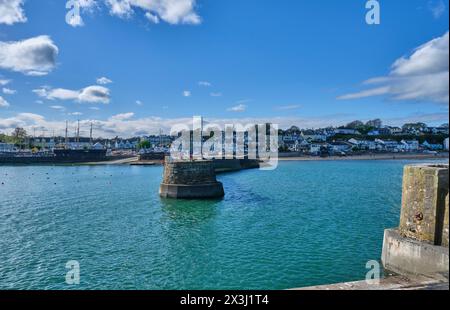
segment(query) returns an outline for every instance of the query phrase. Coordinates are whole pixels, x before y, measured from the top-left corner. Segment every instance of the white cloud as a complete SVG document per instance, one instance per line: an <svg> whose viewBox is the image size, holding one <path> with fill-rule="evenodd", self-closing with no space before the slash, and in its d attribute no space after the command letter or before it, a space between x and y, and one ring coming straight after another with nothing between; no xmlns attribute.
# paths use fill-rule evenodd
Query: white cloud
<svg viewBox="0 0 450 310"><path fill-rule="evenodd" d="M23 8L24 0L0 0L0 24L12 25L16 23L23 23L27 21Z"/></svg>
<svg viewBox="0 0 450 310"><path fill-rule="evenodd" d="M145 15L147 19L151 22L155 24L159 24L160 21L158 16L153 14L149 12L148 11Z"/></svg>
<svg viewBox="0 0 450 310"><path fill-rule="evenodd" d="M183 91L183 96L186 97L191 97L192 95L191 91L185 90L187 91Z"/></svg>
<svg viewBox="0 0 450 310"><path fill-rule="evenodd" d="M233 112L245 112L247 108L247 105L241 104L238 105L230 108L229 107L228 111Z"/></svg>
<svg viewBox="0 0 450 310"><path fill-rule="evenodd" d="M99 103L108 104L110 101L110 93L109 89L104 87L98 86L91 86L84 88L79 95L78 101L82 102L95 103Z"/></svg>
<svg viewBox="0 0 450 310"><path fill-rule="evenodd" d="M34 93L43 98L50 100L72 100L77 101L83 103L99 103L108 104L110 101L110 92L108 88L101 86L94 85L96 86L89 86L80 90L72 90L60 88L53 89L48 87L41 87L43 88L33 90Z"/></svg>
<svg viewBox="0 0 450 310"><path fill-rule="evenodd" d="M9 102L4 99L4 98L0 96L0 108L6 108L10 106Z"/></svg>
<svg viewBox="0 0 450 310"><path fill-rule="evenodd" d="M0 79L0 86L4 86L8 85L11 81L12 80Z"/></svg>
<svg viewBox="0 0 450 310"><path fill-rule="evenodd" d="M84 114L80 112L71 112L73 113L68 113L68 115L73 116L80 116Z"/></svg>
<svg viewBox="0 0 450 310"><path fill-rule="evenodd" d="M110 9L110 14L124 18L128 18L132 16L137 8L145 11L145 15L151 22L156 23L162 20L171 24L201 24L201 19L197 13L195 12L196 0L105 0Z"/></svg>
<svg viewBox="0 0 450 310"><path fill-rule="evenodd" d="M133 13L133 10L131 4L129 0L105 0L110 9L110 14L118 16L122 18L126 18L130 17Z"/></svg>
<svg viewBox="0 0 450 310"><path fill-rule="evenodd" d="M49 108L57 110L65 110L65 107L57 105L52 105L54 106L49 106Z"/></svg>
<svg viewBox="0 0 450 310"><path fill-rule="evenodd" d="M98 111L101 109L98 107L90 107L89 109L91 110Z"/></svg>
<svg viewBox="0 0 450 310"><path fill-rule="evenodd" d="M192 118L179 118L167 119L151 116L153 117L136 118L134 114L130 112L111 117L105 120L91 119L84 119L80 120L81 130L85 130L87 134L92 122L94 126L94 135L108 138L112 138L118 136L126 138L141 135L158 134L160 129L167 133L173 125L180 124L186 124L192 127ZM279 125L280 128L286 129L294 125L304 128L321 128L331 126L341 126L355 119L355 115L324 115L315 117L279 117L257 118L231 118L227 119L217 118L208 118L207 121L222 126L225 124L262 124L268 122ZM64 135L65 127L65 120L48 120L40 115L29 113L20 113L15 116L7 118L0 117L0 132L11 133L15 127L24 127L28 132L32 132L34 127L40 128L44 128L49 132L53 131L58 135ZM448 113L434 113L432 114L419 114L409 115L392 119L383 119L384 123L395 126L400 126L407 122L422 121L426 123L434 123L439 124L448 122ZM76 121L68 125L76 128Z"/></svg>
<svg viewBox="0 0 450 310"><path fill-rule="evenodd" d="M4 94L11 95L13 95L17 93L17 91L15 90L4 87L2 90Z"/></svg>
<svg viewBox="0 0 450 310"><path fill-rule="evenodd" d="M122 121L130 119L134 116L134 113L132 112L127 112L129 113L124 113L115 115L110 118L110 120Z"/></svg>
<svg viewBox="0 0 450 310"><path fill-rule="evenodd" d="M432 14L435 19L439 19L444 14L446 10L446 6L443 0L437 0L435 1L433 0L428 2L428 8Z"/></svg>
<svg viewBox="0 0 450 310"><path fill-rule="evenodd" d="M213 92L209 94L211 95L209 96L214 97L221 97L223 94L219 92Z"/></svg>
<svg viewBox="0 0 450 310"><path fill-rule="evenodd" d="M114 82L113 81L105 77L100 77L102 78L99 78L96 80L97 84L104 85L110 84Z"/></svg>
<svg viewBox="0 0 450 310"><path fill-rule="evenodd" d="M341 100L357 99L375 96L386 95L394 100L425 101L447 104L449 103L449 32L441 37L434 39L415 49L411 55L400 58L392 65L390 74L388 76L369 80L364 83L367 85L378 85L377 87L355 93L344 95L337 98Z"/></svg>
<svg viewBox="0 0 450 310"><path fill-rule="evenodd" d="M10 42L4 42L0 41L0 68L22 73L27 75L36 76L46 75L53 70L56 64L56 59L59 52L58 47L53 42L50 37L44 35L20 41Z"/></svg>
<svg viewBox="0 0 450 310"><path fill-rule="evenodd" d="M136 104L139 106L142 106L143 104L143 102L139 100L136 100Z"/></svg>
<svg viewBox="0 0 450 310"><path fill-rule="evenodd" d="M209 87L213 85L209 82L207 81L201 81L197 83L199 84L198 85L202 87Z"/></svg>
<svg viewBox="0 0 450 310"><path fill-rule="evenodd" d="M278 110L284 111L289 110L296 110L301 108L301 105L287 105L285 106L278 106L277 109Z"/></svg>
<svg viewBox="0 0 450 310"><path fill-rule="evenodd" d="M381 87L377 88L366 90L356 93L348 94L338 97L339 100L348 100L364 98L368 97L384 95L389 94L390 90L390 87Z"/></svg>

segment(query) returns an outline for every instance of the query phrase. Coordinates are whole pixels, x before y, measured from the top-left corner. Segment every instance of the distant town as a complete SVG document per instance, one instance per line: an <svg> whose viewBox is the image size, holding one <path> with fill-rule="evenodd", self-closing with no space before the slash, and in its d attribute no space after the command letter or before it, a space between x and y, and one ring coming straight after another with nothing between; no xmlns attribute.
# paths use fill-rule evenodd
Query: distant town
<svg viewBox="0 0 450 310"><path fill-rule="evenodd" d="M409 152L413 153L424 152L428 153L445 151L449 151L449 124L443 124L438 127L431 127L424 123L411 123L405 124L401 127L395 127L384 125L381 120L377 119L366 122L354 121L345 126L314 129L304 129L294 126L286 130L279 130L279 152L283 154L293 153L308 156L341 156L370 153L400 153ZM48 137L30 135L24 128L16 128L13 132L0 134L0 154L23 153L39 154L51 152L56 148L75 149L102 149L117 153L134 155L139 154L157 152L167 152L171 144L177 137L163 134L157 135L135 137L127 139L117 137L110 139L96 138L92 137L92 127L90 137L73 137L63 136Z"/></svg>

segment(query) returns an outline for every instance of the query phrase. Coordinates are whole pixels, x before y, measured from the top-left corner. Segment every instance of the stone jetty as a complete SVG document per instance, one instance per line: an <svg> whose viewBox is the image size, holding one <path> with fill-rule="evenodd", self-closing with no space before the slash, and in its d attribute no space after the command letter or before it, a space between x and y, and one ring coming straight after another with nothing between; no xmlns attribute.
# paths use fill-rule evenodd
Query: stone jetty
<svg viewBox="0 0 450 310"><path fill-rule="evenodd" d="M164 174L162 183L160 187L160 196L164 198L185 199L213 199L222 198L224 195L224 189L222 183L217 182L215 168L213 161L201 160L203 161L174 161L166 159L164 166Z"/></svg>

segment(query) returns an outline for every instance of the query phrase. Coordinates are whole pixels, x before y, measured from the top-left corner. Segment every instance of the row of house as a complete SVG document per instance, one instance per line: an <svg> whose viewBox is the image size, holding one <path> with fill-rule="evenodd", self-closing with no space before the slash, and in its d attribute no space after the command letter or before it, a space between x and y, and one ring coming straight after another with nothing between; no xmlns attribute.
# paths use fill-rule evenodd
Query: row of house
<svg viewBox="0 0 450 310"><path fill-rule="evenodd" d="M441 134L448 135L449 133L449 127L447 126L441 126L439 127L433 127L413 128L408 128L402 129L403 133L408 134L418 135L423 133L428 134Z"/></svg>
<svg viewBox="0 0 450 310"><path fill-rule="evenodd" d="M324 142L337 135L359 136L363 134L356 129L348 128L329 128L314 130L311 129L307 130L301 130L296 127L295 127L283 132L280 136L280 143L294 143L295 141L304 139L309 141L320 142ZM432 134L440 134L449 135L449 127L427 127L418 129L414 128L404 128L388 126L382 126L382 127L372 130L367 133L367 136L372 137L395 135L409 135Z"/></svg>
<svg viewBox="0 0 450 310"><path fill-rule="evenodd" d="M394 153L403 152L417 152L425 150L434 151L449 150L449 139L447 138L443 145L441 144L433 144L426 141L424 143L420 144L418 140L403 140L399 142L392 140L383 140L379 139L371 140L360 140L353 138L346 141L337 141L328 143L326 142L309 142L306 140L298 140L288 147L288 150L294 152L300 152L312 155L317 155L325 153L332 154L346 154L352 152L364 151L375 152L390 152Z"/></svg>

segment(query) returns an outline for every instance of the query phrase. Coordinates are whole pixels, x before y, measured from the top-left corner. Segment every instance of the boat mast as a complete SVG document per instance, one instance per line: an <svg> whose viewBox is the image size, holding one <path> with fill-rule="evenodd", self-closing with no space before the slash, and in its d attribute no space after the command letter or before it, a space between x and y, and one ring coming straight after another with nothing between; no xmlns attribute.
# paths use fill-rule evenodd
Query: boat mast
<svg viewBox="0 0 450 310"><path fill-rule="evenodd" d="M78 145L76 146L79 146L80 140L80 122L78 119L77 132L77 136L76 134L77 138L77 143Z"/></svg>
<svg viewBox="0 0 450 310"><path fill-rule="evenodd" d="M67 150L68 146L68 121L66 120L65 136L65 147Z"/></svg>
<svg viewBox="0 0 450 310"><path fill-rule="evenodd" d="M90 128L90 144L92 148L93 142L93 125L91 121Z"/></svg>

